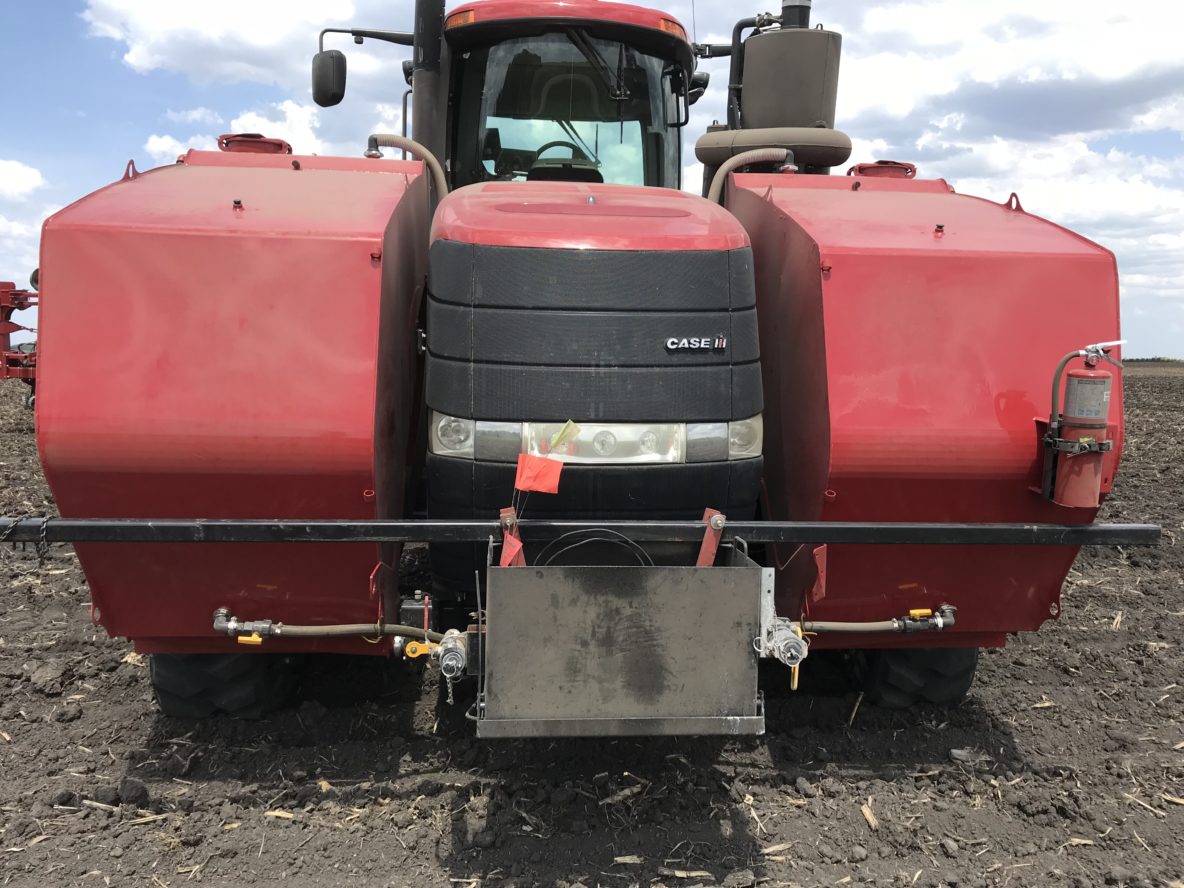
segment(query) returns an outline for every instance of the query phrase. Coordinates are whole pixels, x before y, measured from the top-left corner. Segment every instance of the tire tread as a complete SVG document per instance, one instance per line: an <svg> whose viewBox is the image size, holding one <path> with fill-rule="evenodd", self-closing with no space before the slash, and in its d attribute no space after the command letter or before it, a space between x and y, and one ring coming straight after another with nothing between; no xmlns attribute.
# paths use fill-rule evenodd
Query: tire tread
<svg viewBox="0 0 1184 888"><path fill-rule="evenodd" d="M150 659L150 675L159 709L167 716L190 720L219 715L248 719L259 718L285 705L296 691L296 674L291 657L268 654L153 654Z"/></svg>
<svg viewBox="0 0 1184 888"><path fill-rule="evenodd" d="M905 709L921 702L950 707L964 699L973 683L978 659L978 648L932 648L928 649L886 649L868 652L864 660L863 677L864 691L873 702L888 708Z"/></svg>

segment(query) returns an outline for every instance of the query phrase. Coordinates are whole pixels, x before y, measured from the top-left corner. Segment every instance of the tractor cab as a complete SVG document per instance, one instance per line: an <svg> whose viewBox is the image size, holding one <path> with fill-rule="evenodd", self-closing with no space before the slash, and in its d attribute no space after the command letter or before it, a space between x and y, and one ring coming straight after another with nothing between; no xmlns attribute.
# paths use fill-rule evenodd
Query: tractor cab
<svg viewBox="0 0 1184 888"><path fill-rule="evenodd" d="M415 139L445 164L449 189L492 181L557 181L679 188L681 175L681 129L689 120L689 105L703 93L708 77L696 73L693 50L682 24L653 10L600 0L482 0L462 6L445 18L438 4L418 2L415 33L348 29L325 29L313 67L313 99L322 106L336 105L345 95L346 58L339 50L324 50L325 34L346 33L357 42L373 39L415 47L415 58L405 64L413 105L410 116Z"/></svg>
<svg viewBox="0 0 1184 888"><path fill-rule="evenodd" d="M489 181L564 181L678 187L681 169L680 128L686 121L687 94L693 68L692 51L679 24L647 10L648 27L630 20L635 8L608 3L540 4L529 19L510 17L518 5L495 0L464 7L446 18L444 32L450 51L448 152L454 187ZM560 17L559 11L577 14Z"/></svg>

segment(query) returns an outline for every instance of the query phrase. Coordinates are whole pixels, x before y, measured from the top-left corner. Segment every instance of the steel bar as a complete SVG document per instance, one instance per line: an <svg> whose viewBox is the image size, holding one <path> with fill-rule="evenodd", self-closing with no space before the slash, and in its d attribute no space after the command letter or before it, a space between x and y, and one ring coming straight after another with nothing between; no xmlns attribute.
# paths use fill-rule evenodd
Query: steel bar
<svg viewBox="0 0 1184 888"><path fill-rule="evenodd" d="M51 543L77 542L144 543L265 543L486 542L490 537L501 538L501 526L497 520L299 520L44 518L0 517L0 542ZM740 538L750 543L814 544L1023 545L1156 545L1160 539L1160 527L1146 524L1000 524L748 521L727 523L722 531L724 540ZM517 522L524 542L550 540L573 531L611 530L637 541L702 541L704 525L698 521L558 521L530 519Z"/></svg>
<svg viewBox="0 0 1184 888"><path fill-rule="evenodd" d="M753 716L706 717L598 718L537 719L492 719L482 718L477 721L477 737L482 738L643 736L674 736L681 735L704 736L728 736L761 735L765 733L764 714Z"/></svg>

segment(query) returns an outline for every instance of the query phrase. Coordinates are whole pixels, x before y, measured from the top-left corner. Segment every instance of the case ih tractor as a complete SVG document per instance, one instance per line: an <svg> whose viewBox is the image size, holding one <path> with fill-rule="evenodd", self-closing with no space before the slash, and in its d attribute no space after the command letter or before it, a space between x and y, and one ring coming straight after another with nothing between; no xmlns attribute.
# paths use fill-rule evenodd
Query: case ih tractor
<svg viewBox="0 0 1184 888"><path fill-rule="evenodd" d="M1153 544L1158 528L1093 523L1118 469L1122 439L1117 276L1110 252L1021 208L962 195L904 162L849 163L850 139L834 127L840 35L809 26L810 0L738 22L730 45L692 45L682 25L662 12L598 0L483 0L446 13L439 0L419 0L413 33L327 29L313 64L313 98L325 107L344 100L347 57L323 43L336 33L408 46L412 134L359 137L359 157L297 156L283 141L242 134L143 175L134 170L48 219L42 238L38 442L61 518L2 519L0 539L74 543L91 588L94 620L150 655L158 704L170 716L255 715L282 703L293 682L293 653L327 652L420 658L475 689L464 697L479 736L760 733L765 727L756 674L761 658L782 662L790 684L812 649L849 649L871 696L888 705L956 702L970 688L978 651L1058 616L1061 586L1081 544ZM692 145L706 171L703 197L679 191L688 110L709 84L696 59L730 55L727 116ZM399 594L400 546L429 544L432 584L414 596ZM97 336L119 317L119 337Z"/></svg>

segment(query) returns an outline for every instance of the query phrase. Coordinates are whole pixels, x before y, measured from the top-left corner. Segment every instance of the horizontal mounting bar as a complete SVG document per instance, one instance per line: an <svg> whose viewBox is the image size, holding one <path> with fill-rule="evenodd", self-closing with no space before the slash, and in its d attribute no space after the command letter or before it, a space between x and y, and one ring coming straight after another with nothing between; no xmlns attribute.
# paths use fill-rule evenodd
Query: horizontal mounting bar
<svg viewBox="0 0 1184 888"><path fill-rule="evenodd" d="M310 543L450 542L485 542L491 537L500 537L501 527L497 520L308 520L0 518L0 542L223 543L305 542ZM740 538L750 543L814 544L1021 545L1156 545L1160 539L1160 527L1142 524L994 524L739 521L726 523L722 534L725 540ZM549 540L574 531L611 530L637 541L702 541L704 525L697 521L578 521L529 519L518 522L521 537L527 542Z"/></svg>
<svg viewBox="0 0 1184 888"><path fill-rule="evenodd" d="M539 719L478 719L476 729L478 738L579 737L684 735L701 736L730 736L761 735L765 733L765 717L761 714L753 716L725 716L626 718L602 717Z"/></svg>

